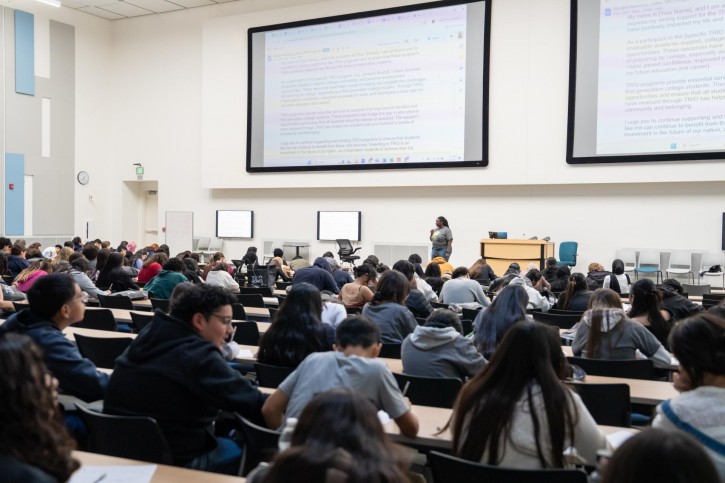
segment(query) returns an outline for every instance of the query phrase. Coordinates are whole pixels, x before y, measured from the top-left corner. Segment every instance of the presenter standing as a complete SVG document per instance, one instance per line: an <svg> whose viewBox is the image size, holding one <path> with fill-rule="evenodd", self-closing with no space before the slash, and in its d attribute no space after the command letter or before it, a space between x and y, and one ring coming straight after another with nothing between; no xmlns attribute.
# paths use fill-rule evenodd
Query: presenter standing
<svg viewBox="0 0 725 483"><path fill-rule="evenodd" d="M430 238L432 245L431 259L438 257L442 257L447 261L449 260L452 250L452 240L453 242L452 232L445 217L441 216L437 217L435 222L436 228L430 230Z"/></svg>

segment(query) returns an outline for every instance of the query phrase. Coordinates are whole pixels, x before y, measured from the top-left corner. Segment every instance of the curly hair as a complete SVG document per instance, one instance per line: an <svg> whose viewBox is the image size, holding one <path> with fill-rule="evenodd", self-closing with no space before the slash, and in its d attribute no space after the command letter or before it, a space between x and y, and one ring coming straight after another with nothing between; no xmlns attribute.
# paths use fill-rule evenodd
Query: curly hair
<svg viewBox="0 0 725 483"><path fill-rule="evenodd" d="M75 443L68 433L55 403L53 391L47 382L48 372L43 361L40 349L26 336L0 331L0 375L0 395L0 453L5 453L24 463L37 467L61 481L66 481L75 470L80 466L78 461L72 458L72 451L75 447Z"/></svg>

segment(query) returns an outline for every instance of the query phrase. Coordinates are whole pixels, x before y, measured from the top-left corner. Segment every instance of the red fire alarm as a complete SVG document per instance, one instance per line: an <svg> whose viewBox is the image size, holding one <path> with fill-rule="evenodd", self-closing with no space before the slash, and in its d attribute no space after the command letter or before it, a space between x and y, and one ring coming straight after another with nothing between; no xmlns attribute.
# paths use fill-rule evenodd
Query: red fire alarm
<svg viewBox="0 0 725 483"><path fill-rule="evenodd" d="M14 190L14 184L12 183L9 184L9 189L12 190Z"/></svg>

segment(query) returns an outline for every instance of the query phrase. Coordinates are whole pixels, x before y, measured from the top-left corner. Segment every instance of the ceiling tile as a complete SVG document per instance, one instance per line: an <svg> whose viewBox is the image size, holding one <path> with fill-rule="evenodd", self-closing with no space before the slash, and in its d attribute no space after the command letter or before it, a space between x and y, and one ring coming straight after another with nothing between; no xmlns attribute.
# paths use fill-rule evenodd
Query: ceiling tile
<svg viewBox="0 0 725 483"><path fill-rule="evenodd" d="M214 0L172 0L177 4L187 8L189 8L215 4Z"/></svg>
<svg viewBox="0 0 725 483"><path fill-rule="evenodd" d="M98 8L112 12L121 15L125 17L131 17L151 14L153 12L149 10L127 3L123 1L115 1L117 2L107 3L103 5L99 5Z"/></svg>
<svg viewBox="0 0 725 483"><path fill-rule="evenodd" d="M157 13L161 13L170 11L183 9L184 7L172 2L164 0L125 0L125 3L137 6L150 11Z"/></svg>
<svg viewBox="0 0 725 483"><path fill-rule="evenodd" d="M62 6L78 9L78 8L85 7L91 5L87 0L62 0Z"/></svg>
<svg viewBox="0 0 725 483"><path fill-rule="evenodd" d="M85 7L78 9L90 14L112 20L126 18L122 15L119 15L112 12L106 11L92 6L88 6L90 7Z"/></svg>

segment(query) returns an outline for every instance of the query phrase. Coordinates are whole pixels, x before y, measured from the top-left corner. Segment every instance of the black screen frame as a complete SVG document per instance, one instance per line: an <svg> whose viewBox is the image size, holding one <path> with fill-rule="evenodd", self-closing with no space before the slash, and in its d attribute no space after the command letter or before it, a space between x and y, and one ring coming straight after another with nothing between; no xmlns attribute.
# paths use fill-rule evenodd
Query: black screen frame
<svg viewBox="0 0 725 483"><path fill-rule="evenodd" d="M725 160L725 151L714 151L698 153L682 153L660 154L583 156L575 157L574 152L576 86L578 22L578 0L570 0L570 51L569 74L569 89L567 131L566 164L581 165L623 163L628 164L646 162L689 161Z"/></svg>
<svg viewBox="0 0 725 483"><path fill-rule="evenodd" d="M216 210L215 215L215 236L218 238L248 239L254 239L254 210ZM224 236L219 236L219 212L248 212L251 214L250 221L251 226L250 229L250 237Z"/></svg>
<svg viewBox="0 0 725 483"><path fill-rule="evenodd" d="M250 28L247 34L248 51L247 56L247 107L246 156L245 165L247 173L300 172L341 171L404 169L428 169L486 167L489 163L489 137L490 115L489 110L491 9L492 0L444 0L436 2L432 2L360 12ZM485 6L483 64L483 104L482 108L483 128L481 135L482 149L482 160L468 161L385 164L366 164L323 166L269 167L251 167L252 112L253 58L253 47L252 40L253 34L268 31L343 21L392 14L479 2L484 1Z"/></svg>
<svg viewBox="0 0 725 483"><path fill-rule="evenodd" d="M330 239L320 239L320 214L324 212L325 213L333 213L331 212L340 213L357 213L358 217L358 221L357 232L358 234L356 239L350 239L348 240L361 242L361 232L362 212L354 210L317 210L317 224L316 239L319 241L333 241Z"/></svg>

